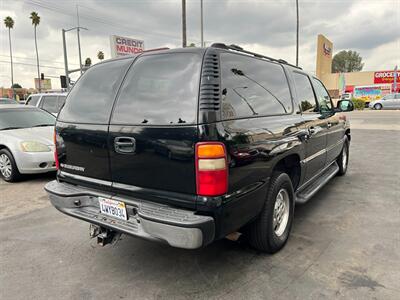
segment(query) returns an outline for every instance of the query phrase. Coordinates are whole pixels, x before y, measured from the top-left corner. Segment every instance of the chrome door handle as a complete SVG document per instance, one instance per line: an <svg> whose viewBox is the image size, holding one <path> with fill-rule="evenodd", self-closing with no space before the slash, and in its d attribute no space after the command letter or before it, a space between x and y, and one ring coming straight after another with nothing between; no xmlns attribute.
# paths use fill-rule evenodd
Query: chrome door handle
<svg viewBox="0 0 400 300"><path fill-rule="evenodd" d="M114 148L117 153L126 154L128 154L135 153L136 149L136 141L134 138L130 137L116 137L114 140Z"/></svg>

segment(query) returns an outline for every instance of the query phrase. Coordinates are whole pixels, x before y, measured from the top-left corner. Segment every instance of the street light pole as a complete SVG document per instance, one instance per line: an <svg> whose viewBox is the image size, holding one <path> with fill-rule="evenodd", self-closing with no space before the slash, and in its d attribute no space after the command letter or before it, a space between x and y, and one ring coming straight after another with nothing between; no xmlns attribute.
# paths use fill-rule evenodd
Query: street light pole
<svg viewBox="0 0 400 300"><path fill-rule="evenodd" d="M296 0L296 10L297 18L296 35L296 66L298 66L299 60L299 11L298 0Z"/></svg>
<svg viewBox="0 0 400 300"><path fill-rule="evenodd" d="M82 60L81 53L80 36L80 29L79 18L79 14L78 5L76 5L77 17L77 32L78 48L79 58L80 72L81 76L83 72L82 67Z"/></svg>
<svg viewBox="0 0 400 300"><path fill-rule="evenodd" d="M201 16L201 47L204 47L203 29L203 0L200 0Z"/></svg>
<svg viewBox="0 0 400 300"><path fill-rule="evenodd" d="M63 47L64 61L65 73L67 85L67 92L69 92L69 80L68 67L67 54L66 41L65 34L66 30L62 29Z"/></svg>
<svg viewBox="0 0 400 300"><path fill-rule="evenodd" d="M186 33L186 0L182 0L182 46L185 47L187 46Z"/></svg>

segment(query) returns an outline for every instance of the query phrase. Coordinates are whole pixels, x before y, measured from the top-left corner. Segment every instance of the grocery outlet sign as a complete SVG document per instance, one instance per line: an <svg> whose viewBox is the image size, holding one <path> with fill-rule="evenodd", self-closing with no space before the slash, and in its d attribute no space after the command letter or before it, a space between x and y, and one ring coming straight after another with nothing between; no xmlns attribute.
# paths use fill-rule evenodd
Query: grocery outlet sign
<svg viewBox="0 0 400 300"><path fill-rule="evenodd" d="M374 82L375 84L394 83L394 73L395 71L391 70L393 71L382 71L374 72ZM400 71L397 71L397 82L399 85L400 81Z"/></svg>
<svg viewBox="0 0 400 300"><path fill-rule="evenodd" d="M131 38L112 35L111 37L110 35L111 55L113 57L117 57L121 56L132 55L143 52L144 50L144 41Z"/></svg>

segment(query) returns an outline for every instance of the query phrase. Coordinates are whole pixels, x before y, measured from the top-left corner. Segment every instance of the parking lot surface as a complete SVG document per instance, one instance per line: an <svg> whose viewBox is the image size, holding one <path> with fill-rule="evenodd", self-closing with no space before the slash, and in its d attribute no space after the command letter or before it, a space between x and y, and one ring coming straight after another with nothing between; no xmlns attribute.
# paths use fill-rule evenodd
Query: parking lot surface
<svg viewBox="0 0 400 300"><path fill-rule="evenodd" d="M203 249L188 251L125 236L117 244L104 247L97 246L94 240L89 240L88 224L61 214L50 205L42 186L53 178L54 174L28 177L22 182L11 184L0 181L0 299L182 299L311 299L336 298L343 299L400 299L400 111L366 111L347 114L353 125L349 169L346 176L335 178L305 205L296 207L294 224L289 242L282 251L274 255L258 253L243 243L221 240Z"/></svg>

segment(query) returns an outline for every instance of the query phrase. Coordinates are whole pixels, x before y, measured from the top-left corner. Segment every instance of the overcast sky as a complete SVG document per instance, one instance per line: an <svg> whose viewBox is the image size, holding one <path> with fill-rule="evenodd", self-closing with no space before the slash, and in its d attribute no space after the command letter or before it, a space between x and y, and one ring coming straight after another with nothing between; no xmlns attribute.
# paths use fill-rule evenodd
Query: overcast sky
<svg viewBox="0 0 400 300"><path fill-rule="evenodd" d="M34 87L33 79L36 74L36 66L33 30L29 16L32 11L37 11L41 18L38 28L38 43L41 71L46 76L58 76L63 73L63 58L61 29L74 27L77 23L76 4L79 9L80 25L89 29L81 33L82 56L91 58L93 63L97 62L97 51L104 51L106 59L110 57L110 40L109 36L113 34L127 36L144 40L146 49L161 47L175 48L181 46L181 0L83 0L77 1L57 0L0 0L1 33L0 42L0 86L10 86L10 77L8 33L3 22L5 16L11 16L15 22L14 28L11 32L14 60L14 82L20 83L24 87ZM361 0L311 1L299 0L300 10L300 54L299 63L305 70L315 73L315 64L316 40L319 33L328 37L334 44L333 54L346 48L359 51L365 64L364 70L386 70L400 64L400 0ZM295 39L296 21L295 0L285 1L269 0L249 1L240 1L204 0L204 38L207 43L218 42L239 44L247 49L295 63ZM187 0L187 25L188 43L200 44L200 0ZM72 31L67 33L68 57L71 68L78 68L76 33ZM53 87L59 87L59 79L52 78Z"/></svg>

